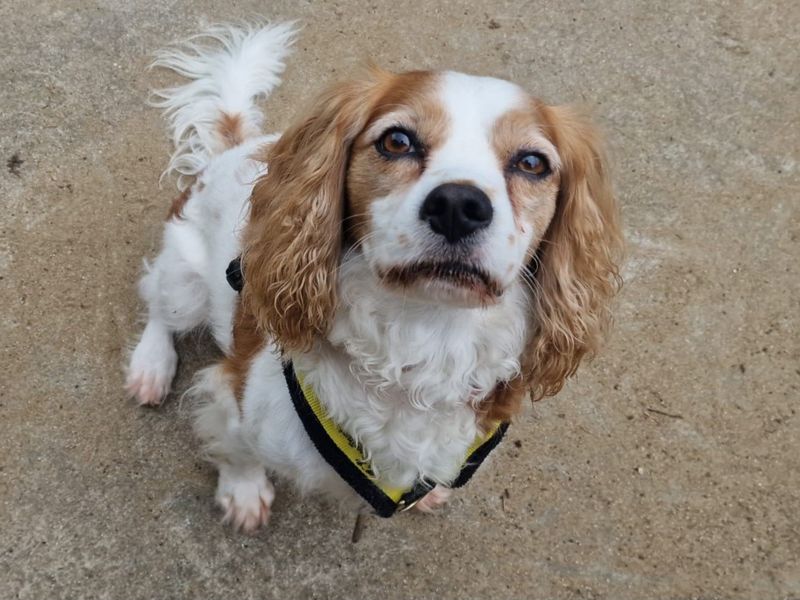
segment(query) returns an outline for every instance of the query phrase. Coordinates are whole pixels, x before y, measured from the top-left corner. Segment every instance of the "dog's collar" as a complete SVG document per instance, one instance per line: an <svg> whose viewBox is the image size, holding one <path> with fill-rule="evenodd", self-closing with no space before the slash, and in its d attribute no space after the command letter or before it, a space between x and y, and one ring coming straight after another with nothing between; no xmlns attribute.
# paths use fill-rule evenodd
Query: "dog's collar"
<svg viewBox="0 0 800 600"><path fill-rule="evenodd" d="M374 510L380 517L390 517L397 512L409 509L435 486L432 482L420 479L410 488L391 487L382 483L375 477L370 463L359 446L332 420L311 386L294 369L290 361L284 367L284 374L294 407L308 435L318 451L326 461ZM477 436L467 452L460 473L448 487L457 488L466 484L484 460L504 436L509 423L497 422L491 426L485 434Z"/></svg>
<svg viewBox="0 0 800 600"><path fill-rule="evenodd" d="M339 476L373 508L376 514L382 517L390 517L397 512L409 509L435 487L433 483L421 478L409 489L393 487L382 484L374 475L370 462L359 447L330 417L311 386L306 383L301 375L296 373L291 362L284 365L284 375L294 407L309 437L320 454ZM448 486L456 489L466 484L488 455L502 439L508 427L508 422L494 422L483 435L479 434L468 449L458 476ZM240 258L235 258L226 269L226 278L230 286L239 293L243 289L244 282Z"/></svg>

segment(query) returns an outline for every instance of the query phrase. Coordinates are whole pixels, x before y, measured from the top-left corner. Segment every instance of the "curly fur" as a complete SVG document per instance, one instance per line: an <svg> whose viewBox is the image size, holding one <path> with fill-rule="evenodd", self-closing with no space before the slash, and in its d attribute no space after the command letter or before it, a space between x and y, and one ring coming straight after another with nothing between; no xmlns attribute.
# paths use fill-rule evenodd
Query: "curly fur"
<svg viewBox="0 0 800 600"><path fill-rule="evenodd" d="M311 114L289 129L260 158L269 165L268 173L257 182L252 193L250 220L243 237L243 271L248 282L243 298L263 330L270 334L285 351L308 350L315 339L327 333L337 304L336 275L341 255L345 173L350 143L363 128L370 111L369 96L375 85L374 81L366 80L337 85L316 99Z"/></svg>
<svg viewBox="0 0 800 600"><path fill-rule="evenodd" d="M553 142L560 152L564 166L558 200L558 209L542 245L543 249L537 274L540 292L534 296L532 309L536 328L525 357L531 366L532 395L534 400L557 393L562 387L566 378L574 374L582 358L596 353L611 322L611 302L621 284L618 266L622 255L622 238L615 198L611 184L606 154L598 132L583 115L570 108L545 107L542 115L549 121Z"/></svg>

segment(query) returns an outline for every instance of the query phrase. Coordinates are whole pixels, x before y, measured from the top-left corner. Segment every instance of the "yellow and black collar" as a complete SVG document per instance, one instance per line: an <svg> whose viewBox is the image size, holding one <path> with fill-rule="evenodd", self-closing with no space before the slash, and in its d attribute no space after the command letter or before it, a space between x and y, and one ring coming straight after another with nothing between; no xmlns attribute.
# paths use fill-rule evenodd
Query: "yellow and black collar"
<svg viewBox="0 0 800 600"><path fill-rule="evenodd" d="M329 416L313 390L294 370L289 362L284 368L284 374L295 409L315 447L330 466L382 517L390 517L398 511L402 511L411 507L433 488L434 483L420 479L411 489L395 488L383 485L374 476L369 461L364 456L361 450L339 427ZM486 434L478 436L467 452L461 471L449 487L457 488L466 484L483 461L504 436L508 423L497 422Z"/></svg>

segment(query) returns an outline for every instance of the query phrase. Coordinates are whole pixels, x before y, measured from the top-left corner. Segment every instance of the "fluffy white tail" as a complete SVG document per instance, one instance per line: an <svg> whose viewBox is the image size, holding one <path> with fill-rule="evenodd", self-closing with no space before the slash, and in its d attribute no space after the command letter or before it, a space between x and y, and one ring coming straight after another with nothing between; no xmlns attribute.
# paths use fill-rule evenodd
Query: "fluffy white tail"
<svg viewBox="0 0 800 600"><path fill-rule="evenodd" d="M164 175L176 174L180 191L187 188L213 155L240 143L249 137L259 134L263 116L254 100L270 93L280 82L280 75L284 69L284 62L297 31L292 22L267 26L238 28L226 25L216 25L169 49L159 52L152 66L168 68L192 80L181 86L154 91L151 105L164 109L175 148Z"/></svg>

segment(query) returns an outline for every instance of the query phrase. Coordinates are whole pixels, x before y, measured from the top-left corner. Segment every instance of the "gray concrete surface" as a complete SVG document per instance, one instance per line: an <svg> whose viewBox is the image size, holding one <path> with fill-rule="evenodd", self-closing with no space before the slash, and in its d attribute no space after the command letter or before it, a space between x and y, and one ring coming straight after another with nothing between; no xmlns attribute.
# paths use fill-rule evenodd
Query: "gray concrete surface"
<svg viewBox="0 0 800 600"><path fill-rule="evenodd" d="M584 598L629 599L800 598L799 301L798 124L800 120L800 6L795 2L602 2L384 2L79 0L0 3L0 291L2 351L0 374L0 598ZM302 501L281 484L272 524L256 537L237 535L220 526L211 502L215 475L200 459L177 394L160 410L140 410L125 401L121 390L124 349L138 331L141 306L133 291L142 256L154 253L173 190L156 186L169 149L159 114L143 104L149 87L171 81L166 74L144 71L153 51L209 22L254 16L302 19L306 30L289 64L285 83L267 104L271 130L285 126L299 100L369 57L388 68L447 67L511 78L551 102L582 101L594 108L610 139L631 253L614 336L601 358L582 370L558 398L538 404L520 421L493 461L440 517L405 516L391 521L371 520L360 544L349 544L352 519L316 501ZM176 390L185 390L191 371L214 357L205 337L190 337L182 341L183 361Z"/></svg>

